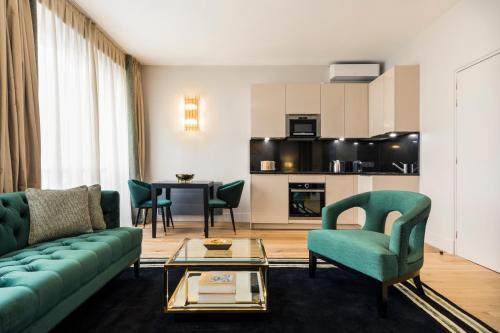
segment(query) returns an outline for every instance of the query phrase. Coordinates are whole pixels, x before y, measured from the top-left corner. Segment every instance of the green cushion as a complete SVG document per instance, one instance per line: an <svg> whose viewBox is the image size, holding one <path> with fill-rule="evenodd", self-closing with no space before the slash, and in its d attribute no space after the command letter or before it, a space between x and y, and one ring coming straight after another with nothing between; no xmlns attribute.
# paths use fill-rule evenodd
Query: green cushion
<svg viewBox="0 0 500 333"><path fill-rule="evenodd" d="M70 237L39 244L16 251L0 257L0 322L0 331L14 331L39 318L100 273L134 249L140 247L142 239L142 230L138 228L129 228L123 227Z"/></svg>
<svg viewBox="0 0 500 333"><path fill-rule="evenodd" d="M390 237L384 234L372 231L358 230L315 230L308 233L308 246L309 250L333 260L348 267L372 277L380 281L386 281L398 277L397 255L389 250L389 245Z"/></svg>
<svg viewBox="0 0 500 333"><path fill-rule="evenodd" d="M158 199L157 202L157 207L163 207L167 206L167 207L171 206L172 202L170 200L166 199ZM144 202L138 207L141 208L152 208L152 202L153 201L149 200Z"/></svg>
<svg viewBox="0 0 500 333"><path fill-rule="evenodd" d="M212 208L228 208L230 207L226 201L219 199L209 199L209 207Z"/></svg>

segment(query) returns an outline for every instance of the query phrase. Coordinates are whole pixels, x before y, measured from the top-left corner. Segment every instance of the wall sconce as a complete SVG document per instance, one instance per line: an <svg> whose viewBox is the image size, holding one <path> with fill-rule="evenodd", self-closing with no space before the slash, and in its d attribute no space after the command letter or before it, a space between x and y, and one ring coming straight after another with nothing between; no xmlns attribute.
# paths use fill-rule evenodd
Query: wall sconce
<svg viewBox="0 0 500 333"><path fill-rule="evenodd" d="M199 97L195 96L185 96L184 105L184 111L185 115L184 120L185 131L195 131L199 130Z"/></svg>

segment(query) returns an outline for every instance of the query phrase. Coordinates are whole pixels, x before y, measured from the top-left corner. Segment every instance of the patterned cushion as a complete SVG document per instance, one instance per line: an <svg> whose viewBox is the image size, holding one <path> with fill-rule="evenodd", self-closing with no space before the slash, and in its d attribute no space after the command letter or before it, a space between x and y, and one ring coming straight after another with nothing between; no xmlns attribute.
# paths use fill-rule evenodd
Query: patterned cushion
<svg viewBox="0 0 500 333"><path fill-rule="evenodd" d="M101 206L101 185L97 184L88 187L88 206L91 223L93 230L99 230L106 229L106 224L104 220L103 213Z"/></svg>
<svg viewBox="0 0 500 333"><path fill-rule="evenodd" d="M90 220L88 205L88 191L86 186L67 190L50 190L28 189L26 191L30 213L30 230L28 242L31 245L47 240L68 236L92 232L92 226Z"/></svg>

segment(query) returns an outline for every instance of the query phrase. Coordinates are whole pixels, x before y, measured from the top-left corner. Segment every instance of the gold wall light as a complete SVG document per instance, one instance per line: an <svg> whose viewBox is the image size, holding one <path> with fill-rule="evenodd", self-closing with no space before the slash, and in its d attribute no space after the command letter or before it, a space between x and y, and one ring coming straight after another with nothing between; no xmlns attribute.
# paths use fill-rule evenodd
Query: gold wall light
<svg viewBox="0 0 500 333"><path fill-rule="evenodd" d="M185 96L184 103L184 114L185 112L184 121L185 131L195 131L199 130L199 96Z"/></svg>

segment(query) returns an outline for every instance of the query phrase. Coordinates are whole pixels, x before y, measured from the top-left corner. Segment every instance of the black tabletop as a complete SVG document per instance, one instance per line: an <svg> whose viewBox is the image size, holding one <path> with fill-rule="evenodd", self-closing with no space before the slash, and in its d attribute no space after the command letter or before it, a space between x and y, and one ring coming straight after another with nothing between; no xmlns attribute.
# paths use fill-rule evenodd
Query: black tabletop
<svg viewBox="0 0 500 333"><path fill-rule="evenodd" d="M198 181L180 182L178 182L177 180L173 180L167 181L169 180L165 181L156 181L151 184L154 185L178 185L182 186L185 185L186 187L194 185L200 185L200 186L204 185L209 186L213 185L213 181L201 181L203 180Z"/></svg>

